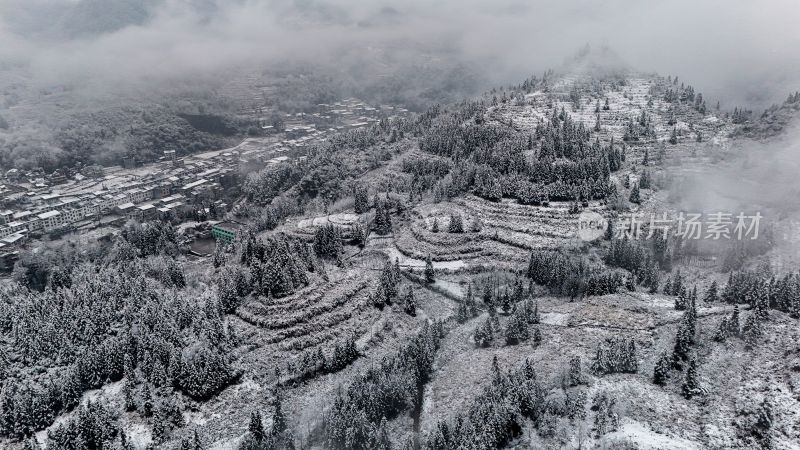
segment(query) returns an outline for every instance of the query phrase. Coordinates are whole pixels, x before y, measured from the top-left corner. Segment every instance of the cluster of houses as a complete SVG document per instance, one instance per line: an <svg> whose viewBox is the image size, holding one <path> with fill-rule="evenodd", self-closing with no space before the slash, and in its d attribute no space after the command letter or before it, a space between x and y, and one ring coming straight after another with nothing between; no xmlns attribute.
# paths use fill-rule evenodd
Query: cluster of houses
<svg viewBox="0 0 800 450"><path fill-rule="evenodd" d="M284 120L284 129L285 139L281 141L282 146L292 149L298 149L317 142L324 141L328 134L366 127L380 121L382 117L394 116L408 114L408 109L383 105L379 107L373 107L355 98L349 98L333 104L317 104L317 112L307 113L286 114ZM273 125L263 125L262 128L266 131L276 131ZM266 120L262 118L262 123ZM329 124L324 126L320 124Z"/></svg>
<svg viewBox="0 0 800 450"><path fill-rule="evenodd" d="M227 209L223 193L238 186L238 171L236 167L240 156L234 152L221 152L204 160L199 160L190 165L174 160L154 166L152 173L139 177L131 177L127 174L109 175L99 180L80 180L57 191L32 187L11 199L3 198L6 209L0 211L0 251L17 245L33 234L46 234L92 226L121 224L130 219L142 220L183 218L200 208L210 207L223 211Z"/></svg>
<svg viewBox="0 0 800 450"><path fill-rule="evenodd" d="M304 147L325 140L329 134L368 126L386 117L405 115L408 110L389 106L373 107L353 98L330 104L319 104L317 112L286 115L283 130L272 130L283 135L282 139L267 146L245 142L232 149L209 152L178 159L174 151L168 151L159 162L142 169L134 160L126 160L122 167L104 176L88 176L57 171L53 174L22 174L15 169L8 171L5 180L0 180L0 258L25 242L28 237L46 234L56 235L66 231L90 228L102 225L121 225L130 219L147 220L179 220L209 212L223 213L229 208L225 202L226 194L239 187L239 174L265 165L278 164L289 160L291 154L298 162L305 158L302 154ZM263 125L264 130L270 131L271 125ZM226 237L233 231L225 229Z"/></svg>

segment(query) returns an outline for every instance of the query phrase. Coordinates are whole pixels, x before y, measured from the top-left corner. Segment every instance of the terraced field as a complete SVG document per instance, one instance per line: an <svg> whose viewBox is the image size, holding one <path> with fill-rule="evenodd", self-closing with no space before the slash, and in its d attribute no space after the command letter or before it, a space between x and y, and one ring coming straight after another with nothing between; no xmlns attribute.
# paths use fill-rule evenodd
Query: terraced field
<svg viewBox="0 0 800 450"><path fill-rule="evenodd" d="M267 344L277 344L280 350L302 350L336 338L352 331L354 326L358 329L360 314L365 308L372 280L368 278L357 279L356 274L349 274L337 280L307 288L291 296L274 300L254 299L236 309L237 316L247 323L260 328L264 334L262 343ZM365 312L370 313L368 307Z"/></svg>
<svg viewBox="0 0 800 450"><path fill-rule="evenodd" d="M395 233L395 243L399 252L410 258L425 259L429 253L434 261L463 261L472 265L501 262L518 264L526 261L532 249L555 249L581 245L577 237L577 215L570 213L568 203L554 203L547 207L522 205L513 201L491 202L472 195L451 201L420 206L413 211L411 225ZM460 214L464 220L465 232L456 234L447 232L451 212ZM598 202L590 204L588 209L608 216L608 210ZM469 228L476 217L483 227L480 231L473 231ZM434 218L439 223L440 232L431 231Z"/></svg>

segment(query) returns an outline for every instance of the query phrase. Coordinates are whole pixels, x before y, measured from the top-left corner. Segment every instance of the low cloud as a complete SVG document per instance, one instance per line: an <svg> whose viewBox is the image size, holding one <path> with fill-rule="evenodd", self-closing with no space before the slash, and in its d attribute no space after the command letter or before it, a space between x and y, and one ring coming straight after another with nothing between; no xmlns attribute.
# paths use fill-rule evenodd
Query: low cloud
<svg viewBox="0 0 800 450"><path fill-rule="evenodd" d="M652 0L575 0L560 2L502 0L491 2L472 0L422 1L222 0L0 0L0 61L3 67L24 68L30 80L44 85L66 83L96 90L114 90L187 80L211 79L238 67L276 67L286 62L353 68L342 57L373 62L362 68L379 76L381 68L389 63L401 66L444 63L466 65L482 77L486 85L516 83L523 78L555 66L585 43L610 46L636 69L680 76L712 100L720 99L725 106L748 105L757 109L782 100L791 91L800 89L800 36L795 29L800 17L800 4L793 0L770 0L762 2L709 0L704 2L682 0L663 2Z"/></svg>

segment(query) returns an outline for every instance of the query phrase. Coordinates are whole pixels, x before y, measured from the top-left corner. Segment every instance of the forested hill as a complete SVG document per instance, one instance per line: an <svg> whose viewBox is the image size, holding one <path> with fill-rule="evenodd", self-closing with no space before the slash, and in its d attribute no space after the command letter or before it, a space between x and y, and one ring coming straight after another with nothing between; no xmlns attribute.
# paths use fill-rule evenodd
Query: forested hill
<svg viewBox="0 0 800 450"><path fill-rule="evenodd" d="M0 167L26 169L42 168L48 173L60 168L97 164L106 165L121 165L123 158L132 158L144 163L156 161L165 151L172 150L184 155L200 151L224 148L234 143L233 137L245 136L257 128L255 122L223 111L218 113L199 113L197 107L189 109L191 114L184 113L182 107L174 108L151 103L137 104L136 106L102 107L81 112L71 111L60 118L47 118L46 124L26 123L9 116L8 121L13 120L4 133L0 133Z"/></svg>
<svg viewBox="0 0 800 450"><path fill-rule="evenodd" d="M534 76L518 85L494 90L478 98L449 106L437 106L411 120L385 121L367 130L347 133L311 151L311 158L298 170L267 168L263 173L250 175L245 191L256 203L267 204L279 193L304 197L320 195L330 202L348 196L351 190L347 180L385 164L381 162L401 153L402 174L393 189L410 193L411 198L431 189L437 198L451 198L470 192L491 200L514 198L525 204L538 205L548 200L571 201L606 200L617 189L609 180L629 154L641 160L646 152L651 162L663 162L668 156L669 147L702 143L717 136L725 140L736 128L738 110L728 113L707 105L701 93L678 79L614 72L601 79L587 72L564 76L548 72L541 76ZM338 173L340 177L330 177L326 173Z"/></svg>
<svg viewBox="0 0 800 450"><path fill-rule="evenodd" d="M0 447L15 449L239 449L243 450L309 448L344 449L647 448L791 448L800 438L796 425L799 352L800 278L793 263L778 267L769 260L785 249L768 226L753 242L695 242L643 226L649 239L627 238L609 225L593 240L578 238L578 217L587 212L611 220L630 213L673 212L687 199L685 178L734 165L735 132L756 119L740 109L722 111L685 81L627 70L597 70L597 64L578 64L570 73L547 72L468 100L338 134L310 149L306 159L268 165L247 175L235 207L224 219L240 224L233 243L218 242L212 256L193 256L184 245L193 233L164 221L128 222L110 241L71 237L22 251L11 275L0 288ZM177 119L137 112L137 124L182 136ZM233 124L187 115L185 124L223 133ZM82 136L93 137L104 132L87 128Z"/></svg>

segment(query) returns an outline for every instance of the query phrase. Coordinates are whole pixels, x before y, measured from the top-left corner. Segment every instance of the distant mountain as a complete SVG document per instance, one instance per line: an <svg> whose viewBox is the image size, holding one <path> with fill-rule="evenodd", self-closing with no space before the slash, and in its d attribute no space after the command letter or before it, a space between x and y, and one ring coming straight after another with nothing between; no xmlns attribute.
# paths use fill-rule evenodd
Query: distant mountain
<svg viewBox="0 0 800 450"><path fill-rule="evenodd" d="M27 38L64 39L73 39L88 38L117 31L129 26L145 25L157 15L160 9L170 5L186 12L192 12L202 18L207 18L218 12L220 8L241 1L233 0L225 2L218 0L85 0L71 1L49 0L6 0L0 2L3 7L3 14L0 18L7 28L15 33Z"/></svg>
<svg viewBox="0 0 800 450"><path fill-rule="evenodd" d="M89 37L116 31L131 25L142 25L152 18L157 8L164 4L164 0L81 0L74 2L69 2L50 0L11 0L5 2L3 21L10 30L26 38L72 39Z"/></svg>
<svg viewBox="0 0 800 450"><path fill-rule="evenodd" d="M747 135L753 137L771 137L783 133L789 123L793 123L800 114L800 93L797 92L789 95L787 99L780 105L774 105L765 110L758 118L745 122L738 131L739 134Z"/></svg>
<svg viewBox="0 0 800 450"><path fill-rule="evenodd" d="M62 33L70 38L96 35L116 31L131 25L142 25L151 17L152 7L162 2L159 0L82 0L73 6L64 16L59 27Z"/></svg>

